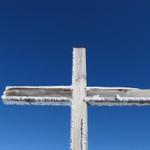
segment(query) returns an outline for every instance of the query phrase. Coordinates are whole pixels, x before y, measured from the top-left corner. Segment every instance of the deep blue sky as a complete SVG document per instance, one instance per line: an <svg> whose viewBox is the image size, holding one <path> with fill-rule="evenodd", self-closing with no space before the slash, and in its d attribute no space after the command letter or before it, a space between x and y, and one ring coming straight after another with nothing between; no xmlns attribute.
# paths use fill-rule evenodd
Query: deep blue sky
<svg viewBox="0 0 150 150"><path fill-rule="evenodd" d="M150 88L150 8L150 2L142 0L128 0L124 1L114 0L90 0L78 0L74 1L70 0L40 0L42 1L34 0L6 0L0 2L0 92L2 93L6 85L71 85L72 55L72 47L87 47L88 85L93 86L128 86L144 88ZM0 150L69 150L70 128L70 109L66 107L4 106L0 101ZM150 150L150 116L150 107L89 107L89 150Z"/></svg>

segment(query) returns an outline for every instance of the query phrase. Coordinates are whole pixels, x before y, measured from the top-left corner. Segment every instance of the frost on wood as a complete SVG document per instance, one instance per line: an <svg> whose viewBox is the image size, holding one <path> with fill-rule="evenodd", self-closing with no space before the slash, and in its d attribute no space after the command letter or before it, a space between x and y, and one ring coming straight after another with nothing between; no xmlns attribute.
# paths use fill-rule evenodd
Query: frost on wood
<svg viewBox="0 0 150 150"><path fill-rule="evenodd" d="M150 90L134 88L118 87L111 88L109 87L87 87L87 98L86 96L85 101L91 105L95 105L99 106L103 105L107 106L120 105L135 105L139 106L146 105L150 105Z"/></svg>
<svg viewBox="0 0 150 150"><path fill-rule="evenodd" d="M145 89L131 88L117 87L113 88L107 87L88 87L86 88L87 92L87 96L92 97L96 95L99 95L101 97L116 97L114 96L119 95L123 97L150 97L150 91L149 89Z"/></svg>
<svg viewBox="0 0 150 150"><path fill-rule="evenodd" d="M83 48L74 48L73 55L73 67L72 82L73 94L72 98L71 113L72 122L71 123L71 150L86 150L88 149L87 142L87 103L86 104L83 100L85 96L86 98L86 90L85 92L86 84L86 59L85 54L86 56L85 49Z"/></svg>
<svg viewBox="0 0 150 150"><path fill-rule="evenodd" d="M72 72L72 83L76 82L78 80L83 78L86 79L86 52L85 48L74 48L73 53L73 60L72 65L73 63Z"/></svg>
<svg viewBox="0 0 150 150"><path fill-rule="evenodd" d="M2 97L4 103L7 104L25 105L70 105L71 101L72 94L71 90L72 91L70 87L64 87L66 86L58 87L28 87L22 86L20 87L7 87L5 93L4 91L4 95Z"/></svg>
<svg viewBox="0 0 150 150"><path fill-rule="evenodd" d="M25 96L2 96L3 102L6 104L10 104L14 105L12 104L21 105L65 105L67 106L71 104L71 100L65 97L41 97Z"/></svg>
<svg viewBox="0 0 150 150"><path fill-rule="evenodd" d="M128 105L135 105L139 106L146 105L150 105L150 97L122 97L119 95L114 96L116 97L104 97L97 95L96 95L92 97L87 97L83 100L91 105L102 106L113 106L117 105L115 106L120 105L122 106L125 105L123 106Z"/></svg>
<svg viewBox="0 0 150 150"><path fill-rule="evenodd" d="M72 96L72 90L71 86L49 86L51 87L47 86L10 86L5 88L7 89L4 91L4 95L15 96L33 96L37 97L36 96L40 97L45 96L50 97L48 96L53 97L51 96L56 97L67 97L71 98Z"/></svg>
<svg viewBox="0 0 150 150"><path fill-rule="evenodd" d="M19 87L15 86L11 87L7 87L2 97L5 104L34 105L71 105L71 150L88 150L88 123L87 118L88 114L87 109L87 104L100 106L104 105L106 106L121 105L119 106L126 105L136 105L141 106L146 105L150 105L150 90L144 90L136 88L120 87L87 87L86 68L86 52L85 48L73 48L73 58L72 81L72 86L35 86L37 87L29 86L23 86Z"/></svg>
<svg viewBox="0 0 150 150"><path fill-rule="evenodd" d="M125 90L135 90L139 88L124 87L98 87L94 86L96 87L89 87L85 88L88 90L86 91L95 90L122 90L120 91Z"/></svg>
<svg viewBox="0 0 150 150"><path fill-rule="evenodd" d="M87 128L87 124L85 123L88 123L83 120L85 119L81 119L81 148L82 150L86 150L86 148L88 143L87 140L88 142Z"/></svg>

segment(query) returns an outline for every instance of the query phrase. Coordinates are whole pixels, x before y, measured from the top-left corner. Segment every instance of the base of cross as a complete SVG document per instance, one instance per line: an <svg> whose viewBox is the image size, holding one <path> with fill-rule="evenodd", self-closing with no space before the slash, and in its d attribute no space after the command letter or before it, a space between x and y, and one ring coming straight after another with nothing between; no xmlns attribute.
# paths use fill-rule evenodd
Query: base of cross
<svg viewBox="0 0 150 150"><path fill-rule="evenodd" d="M134 106L132 105L141 106L150 105L150 90L148 89L129 88L125 87L114 87L116 88L108 87L87 87L86 63L86 52L85 48L73 48L73 65L72 82L72 86L13 86L7 87L2 97L4 104L28 105L48 105L71 106L71 150L88 150L88 117L87 106L89 105L104 106L102 105L109 106Z"/></svg>

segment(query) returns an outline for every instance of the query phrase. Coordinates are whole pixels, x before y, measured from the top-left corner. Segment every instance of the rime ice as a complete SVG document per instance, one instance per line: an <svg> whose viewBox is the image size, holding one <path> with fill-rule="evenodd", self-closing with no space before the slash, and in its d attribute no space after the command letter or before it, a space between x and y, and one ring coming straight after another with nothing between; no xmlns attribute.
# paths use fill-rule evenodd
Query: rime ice
<svg viewBox="0 0 150 150"><path fill-rule="evenodd" d="M11 86L7 87L2 97L4 104L29 105L55 105L70 106L71 110L71 136L70 141L71 139L70 150L88 150L88 115L87 108L88 104L90 105L103 106L101 105L110 106L118 105L121 106L127 105L130 106L135 105L139 106L150 105L150 90L146 90L142 89L125 87L87 87L86 64L86 52L85 48L73 48L73 54L72 85L70 86Z"/></svg>

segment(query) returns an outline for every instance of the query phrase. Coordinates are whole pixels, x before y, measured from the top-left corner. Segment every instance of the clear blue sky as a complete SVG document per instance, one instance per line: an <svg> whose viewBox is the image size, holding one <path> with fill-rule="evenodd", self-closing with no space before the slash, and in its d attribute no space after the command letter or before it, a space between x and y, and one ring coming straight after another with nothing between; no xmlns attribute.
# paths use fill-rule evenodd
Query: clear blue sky
<svg viewBox="0 0 150 150"><path fill-rule="evenodd" d="M114 0L78 0L74 1L70 0L40 0L6 0L0 2L0 89L1 95L6 85L71 85L72 55L72 47L87 47L88 85L93 86L127 86L145 88L150 88L150 8L150 2L142 0L128 0L124 1ZM0 150L69 150L70 134L70 109L66 107L4 106L0 101ZM89 107L89 150L150 150L150 107Z"/></svg>

